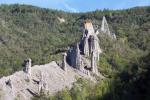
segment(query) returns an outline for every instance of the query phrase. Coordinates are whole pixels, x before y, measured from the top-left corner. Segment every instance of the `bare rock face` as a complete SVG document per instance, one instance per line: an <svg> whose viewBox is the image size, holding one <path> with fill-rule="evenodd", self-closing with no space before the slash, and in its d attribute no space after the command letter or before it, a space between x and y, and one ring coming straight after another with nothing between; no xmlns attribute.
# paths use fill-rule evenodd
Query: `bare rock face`
<svg viewBox="0 0 150 100"><path fill-rule="evenodd" d="M72 66L77 69L86 74L89 75L90 71L91 72L97 75L98 75L97 66L97 61L98 63L100 53L102 53L102 51L99 45L99 40L97 36L97 33L95 33L92 23L90 20L86 20L88 21L85 21L84 26L84 30L82 38L79 45L77 43L76 47L74 47L68 51L67 56L67 60L68 58L67 62L71 65L69 66Z"/></svg>
<svg viewBox="0 0 150 100"><path fill-rule="evenodd" d="M107 21L105 17L106 16L103 16L101 28L101 32L102 30L103 32L109 34L107 35L111 35Z"/></svg>
<svg viewBox="0 0 150 100"><path fill-rule="evenodd" d="M84 48L83 54L87 56L89 56L89 48L88 37L86 36L83 41L84 41L83 50Z"/></svg>
<svg viewBox="0 0 150 100"><path fill-rule="evenodd" d="M83 36L80 42L80 48L82 53L87 56L90 56L93 50L96 50L100 52L101 54L102 51L99 45L99 40L96 33L95 32L92 24L89 20L84 23L85 24L84 27L85 25L84 30L85 30L83 34Z"/></svg>
<svg viewBox="0 0 150 100"><path fill-rule="evenodd" d="M81 57L80 53L79 44L77 42L76 47L76 68L80 70L81 64Z"/></svg>
<svg viewBox="0 0 150 100"><path fill-rule="evenodd" d="M93 73L98 74L97 65L97 58L96 51L93 51L91 57L91 65L92 69L91 67Z"/></svg>
<svg viewBox="0 0 150 100"><path fill-rule="evenodd" d="M93 26L90 20L86 20L84 24L85 33L88 33L87 36L88 37L93 34L95 33Z"/></svg>
<svg viewBox="0 0 150 100"><path fill-rule="evenodd" d="M65 23L66 22L64 18L60 17L57 17L57 19L58 19L60 23Z"/></svg>
<svg viewBox="0 0 150 100"><path fill-rule="evenodd" d="M70 49L67 54L67 61L69 65L75 68L80 69L81 63L81 56L79 46L79 44L76 44L76 46Z"/></svg>
<svg viewBox="0 0 150 100"><path fill-rule="evenodd" d="M67 87L71 88L72 84L72 83L76 81L75 77L76 75L79 76L79 74L75 72L72 68L67 66L67 73L59 66L54 61L44 65L36 65L31 67L32 73L30 77L30 79L29 81L27 77L26 79L26 73L23 71L21 71L17 72L10 76L4 77L3 76L0 80L0 100L16 100L14 99L23 100L30 100L31 97L34 96L38 95L41 90L47 91L50 95L52 95L59 91L60 91L66 87Z"/></svg>
<svg viewBox="0 0 150 100"><path fill-rule="evenodd" d="M66 58L67 54L65 53L63 53L63 58L62 65L62 69L65 71L67 71L67 65Z"/></svg>
<svg viewBox="0 0 150 100"><path fill-rule="evenodd" d="M25 60L24 63L24 68L25 74L26 72L29 78L31 75L31 59L29 58Z"/></svg>
<svg viewBox="0 0 150 100"><path fill-rule="evenodd" d="M76 82L76 76L81 77L92 80L91 79L91 77L88 76L89 72L86 73L88 74L84 74L73 68L69 66L66 66L67 70L67 74L60 66L56 65L58 64L54 61L44 65L36 65L31 67L32 73L30 77L30 81L26 76L26 72L22 71L17 72L10 76L0 78L0 100L16 100L14 99L21 100L31 100L31 97L39 95L41 91L45 93L46 94L53 95L59 91L60 91L66 88L66 87L71 88L73 83ZM96 79L92 78L93 82Z"/></svg>
<svg viewBox="0 0 150 100"><path fill-rule="evenodd" d="M106 16L103 16L101 28L101 31L109 36L113 39L116 39L116 37L115 33L111 33L109 27L109 26L105 17Z"/></svg>

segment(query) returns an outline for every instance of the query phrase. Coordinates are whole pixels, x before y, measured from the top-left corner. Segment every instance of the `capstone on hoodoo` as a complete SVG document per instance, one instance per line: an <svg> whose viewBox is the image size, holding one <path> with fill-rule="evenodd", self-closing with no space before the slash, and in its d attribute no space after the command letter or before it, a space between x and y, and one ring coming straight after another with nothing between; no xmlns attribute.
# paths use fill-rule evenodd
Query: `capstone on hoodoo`
<svg viewBox="0 0 150 100"><path fill-rule="evenodd" d="M91 21L90 20L86 20L84 24L84 30L83 35L80 42L81 43L77 43L76 46L73 47L68 51L67 56L67 61L70 66L72 66L77 69L87 74L89 73L89 71L94 73L98 75L97 65L97 61L98 63L100 53L102 53L102 51L99 45L99 40L97 34L96 34Z"/></svg>

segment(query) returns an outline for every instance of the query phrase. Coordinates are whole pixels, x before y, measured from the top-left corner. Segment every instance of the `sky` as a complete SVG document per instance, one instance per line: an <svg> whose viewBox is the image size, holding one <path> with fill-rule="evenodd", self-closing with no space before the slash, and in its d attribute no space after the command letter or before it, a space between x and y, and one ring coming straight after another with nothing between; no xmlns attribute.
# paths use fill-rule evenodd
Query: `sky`
<svg viewBox="0 0 150 100"><path fill-rule="evenodd" d="M70 12L84 12L98 10L98 9L103 10L104 8L109 9L115 10L118 9L123 9L130 8L138 6L150 6L150 0L0 0L0 4L24 4L36 6L44 8L56 9Z"/></svg>

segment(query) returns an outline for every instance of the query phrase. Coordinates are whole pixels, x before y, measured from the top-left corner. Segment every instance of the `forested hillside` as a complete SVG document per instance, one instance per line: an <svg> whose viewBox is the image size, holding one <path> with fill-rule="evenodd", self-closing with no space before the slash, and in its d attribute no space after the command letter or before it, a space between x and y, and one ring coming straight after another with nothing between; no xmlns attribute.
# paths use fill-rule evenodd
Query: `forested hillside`
<svg viewBox="0 0 150 100"><path fill-rule="evenodd" d="M149 84L150 76L149 78L150 57L150 7L138 7L130 9L122 10L118 10L114 11L106 9L102 11L99 10L91 12L85 13L69 13L61 11L52 10L40 8L32 6L23 5L19 5L1 5L0 8L0 78L4 75L9 75L14 72L18 70L22 69L23 60L29 57L33 60L33 64L42 64L47 63L53 60L57 60L61 59L61 52L66 51L68 47L76 43L80 38L82 34L82 28L83 22L87 19L91 19L96 29L100 28L101 24L102 17L105 16L109 24L110 28L112 32L116 33L117 39L116 41L112 40L108 37L101 34L99 34L100 41L100 45L103 51L102 55L100 57L99 70L107 79L99 82L96 86L90 86L87 81L79 80L79 83L74 86L71 90L65 90L57 94L56 97L49 97L41 96L41 99L56 99L60 100L60 98L64 100L104 100L150 100L150 82ZM65 19L63 23L59 19L59 18Z"/></svg>

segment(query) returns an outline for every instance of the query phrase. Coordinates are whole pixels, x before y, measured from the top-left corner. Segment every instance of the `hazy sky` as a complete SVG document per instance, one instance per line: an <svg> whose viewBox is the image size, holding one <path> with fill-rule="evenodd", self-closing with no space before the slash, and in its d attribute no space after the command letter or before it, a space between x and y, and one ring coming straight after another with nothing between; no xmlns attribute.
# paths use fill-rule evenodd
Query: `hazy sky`
<svg viewBox="0 0 150 100"><path fill-rule="evenodd" d="M111 9L120 9L129 8L137 6L145 6L150 5L150 0L0 0L0 4L16 4L14 3L25 4L32 5L46 8L59 9L66 11L75 12L81 12L92 11L98 9L102 9L106 8Z"/></svg>

